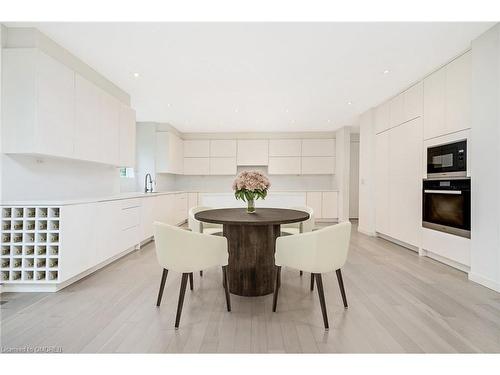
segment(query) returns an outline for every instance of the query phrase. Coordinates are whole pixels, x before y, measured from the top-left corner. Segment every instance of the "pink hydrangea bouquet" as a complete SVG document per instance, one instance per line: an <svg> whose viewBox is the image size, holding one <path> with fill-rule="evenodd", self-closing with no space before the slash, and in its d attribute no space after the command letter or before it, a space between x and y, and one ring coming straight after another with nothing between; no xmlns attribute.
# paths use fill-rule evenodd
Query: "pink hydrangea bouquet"
<svg viewBox="0 0 500 375"><path fill-rule="evenodd" d="M255 207L254 200L259 199L265 199L267 195L267 191L271 185L267 176L258 170L251 170L249 171L243 171L239 173L233 183L232 189L233 188L236 199L240 199L247 202L247 213L255 213Z"/></svg>

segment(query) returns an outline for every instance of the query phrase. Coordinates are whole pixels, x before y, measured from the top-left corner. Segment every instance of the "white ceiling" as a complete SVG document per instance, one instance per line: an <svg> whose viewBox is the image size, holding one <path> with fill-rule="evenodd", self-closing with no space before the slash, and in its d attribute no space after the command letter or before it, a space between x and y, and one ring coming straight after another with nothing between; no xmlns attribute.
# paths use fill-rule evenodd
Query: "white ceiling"
<svg viewBox="0 0 500 375"><path fill-rule="evenodd" d="M169 122L182 132L255 131L310 131L331 130L352 124L357 115L400 91L468 48L472 40L490 27L493 23L38 23L31 24L76 55L130 94L139 121Z"/></svg>

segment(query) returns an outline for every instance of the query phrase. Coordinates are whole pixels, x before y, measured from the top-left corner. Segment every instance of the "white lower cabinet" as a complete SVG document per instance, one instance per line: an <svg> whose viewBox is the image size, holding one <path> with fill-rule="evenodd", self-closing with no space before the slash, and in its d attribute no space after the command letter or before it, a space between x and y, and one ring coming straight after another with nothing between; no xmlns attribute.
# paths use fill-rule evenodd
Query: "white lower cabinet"
<svg viewBox="0 0 500 375"><path fill-rule="evenodd" d="M331 191L326 191L322 192L306 192L306 202L307 206L312 208L314 212L315 219L324 219L329 220L338 218L338 193Z"/></svg>

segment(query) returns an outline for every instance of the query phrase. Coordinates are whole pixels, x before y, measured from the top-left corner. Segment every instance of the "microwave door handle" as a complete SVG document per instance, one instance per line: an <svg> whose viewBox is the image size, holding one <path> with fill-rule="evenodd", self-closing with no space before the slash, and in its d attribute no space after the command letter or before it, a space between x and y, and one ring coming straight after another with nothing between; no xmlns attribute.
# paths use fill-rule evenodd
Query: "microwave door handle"
<svg viewBox="0 0 500 375"><path fill-rule="evenodd" d="M424 190L424 193L436 194L440 194L457 195L461 195L462 193L462 191L452 190Z"/></svg>

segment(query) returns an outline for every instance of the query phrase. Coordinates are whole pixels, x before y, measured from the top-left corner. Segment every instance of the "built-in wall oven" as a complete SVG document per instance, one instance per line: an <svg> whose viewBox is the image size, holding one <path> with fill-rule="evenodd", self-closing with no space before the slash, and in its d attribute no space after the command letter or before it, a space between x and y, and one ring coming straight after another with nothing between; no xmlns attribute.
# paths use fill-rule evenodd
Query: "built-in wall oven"
<svg viewBox="0 0 500 375"><path fill-rule="evenodd" d="M467 140L461 140L461 141L444 144L427 148L427 178L439 178L462 177L466 177L467 163Z"/></svg>
<svg viewBox="0 0 500 375"><path fill-rule="evenodd" d="M423 180L423 210L422 214L423 222L423 227L440 231L464 237L470 238L471 224L471 188L470 179L458 179L434 180Z"/></svg>

